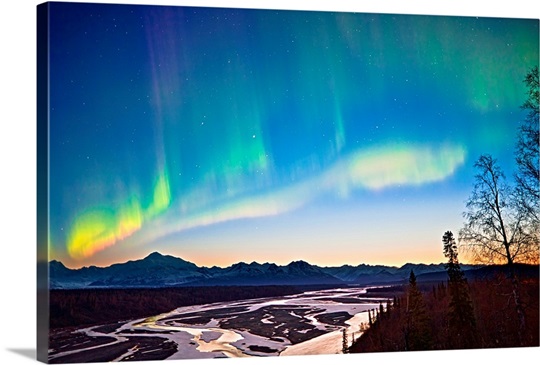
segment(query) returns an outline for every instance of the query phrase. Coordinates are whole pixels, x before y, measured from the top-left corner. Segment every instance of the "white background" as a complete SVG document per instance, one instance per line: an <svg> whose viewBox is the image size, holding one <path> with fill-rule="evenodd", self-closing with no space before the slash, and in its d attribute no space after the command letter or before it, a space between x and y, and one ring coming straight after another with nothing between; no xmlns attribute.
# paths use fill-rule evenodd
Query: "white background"
<svg viewBox="0 0 540 365"><path fill-rule="evenodd" d="M0 325L0 364L12 365L33 363L35 358L36 309L35 304L35 260L36 256L35 241L36 164L35 155L35 63L36 1L2 1L0 8L0 76L0 213L1 250L0 261L1 298ZM325 10L394 13L540 18L539 6L535 0L489 1L459 0L378 0L350 1L340 0L323 1L277 0L237 1L231 0L173 1L157 0L160 5L200 5L224 7L250 7L284 9ZM215 364L219 361L226 365L251 364L287 365L302 363L324 364L329 363L349 364L366 363L395 364L423 363L452 364L461 363L506 364L540 357L540 348L381 354L359 354L343 356L326 356L292 357L276 359L266 358L239 360L185 360L180 364L191 365ZM121 0L94 2L147 4L151 1ZM150 365L160 362L144 362Z"/></svg>

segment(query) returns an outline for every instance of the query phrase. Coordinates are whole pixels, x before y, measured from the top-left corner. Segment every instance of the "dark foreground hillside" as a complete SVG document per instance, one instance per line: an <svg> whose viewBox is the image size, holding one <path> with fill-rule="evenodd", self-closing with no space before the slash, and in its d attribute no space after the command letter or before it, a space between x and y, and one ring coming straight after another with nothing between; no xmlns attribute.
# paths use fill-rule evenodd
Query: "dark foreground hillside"
<svg viewBox="0 0 540 365"><path fill-rule="evenodd" d="M519 288L525 314L525 331L520 333L516 308L512 295L512 286L510 280L503 269L498 273L494 270L490 270L490 274L483 278L479 277L468 281L469 291L473 309L475 325L468 328L468 338L464 340L465 332L452 326L450 312L450 292L446 280L430 286L419 286L424 304L421 313L413 316L408 305L407 287L403 295L397 297L387 311L380 313L373 313L372 317L377 319L369 329L349 348L349 352L376 352L470 348L485 348L531 346L539 346L539 287L538 266L524 265L519 270ZM416 340L412 337L415 330L415 337L420 337L421 348L413 348L412 343Z"/></svg>
<svg viewBox="0 0 540 365"><path fill-rule="evenodd" d="M51 329L66 327L73 327L106 323L139 318L160 314L182 306L197 305L218 302L297 294L310 289L321 289L327 286L219 286L215 287L192 287L170 288L140 289L92 289L50 290L50 325Z"/></svg>

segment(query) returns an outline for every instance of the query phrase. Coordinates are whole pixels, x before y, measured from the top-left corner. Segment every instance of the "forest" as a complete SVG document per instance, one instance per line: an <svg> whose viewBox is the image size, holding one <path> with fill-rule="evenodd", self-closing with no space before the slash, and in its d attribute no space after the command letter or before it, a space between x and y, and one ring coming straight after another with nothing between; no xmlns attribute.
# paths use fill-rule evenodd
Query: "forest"
<svg viewBox="0 0 540 365"><path fill-rule="evenodd" d="M457 283L452 281L418 285L415 276L412 272L408 285L402 294L395 297L385 308L382 306L370 314L370 327L345 350L350 353L373 352L435 350L535 346L539 346L539 282L537 265L516 265L518 278L520 283L519 293L524 311L525 327L521 330L513 296L513 287L507 273L500 267L487 277L469 282L462 281Z"/></svg>

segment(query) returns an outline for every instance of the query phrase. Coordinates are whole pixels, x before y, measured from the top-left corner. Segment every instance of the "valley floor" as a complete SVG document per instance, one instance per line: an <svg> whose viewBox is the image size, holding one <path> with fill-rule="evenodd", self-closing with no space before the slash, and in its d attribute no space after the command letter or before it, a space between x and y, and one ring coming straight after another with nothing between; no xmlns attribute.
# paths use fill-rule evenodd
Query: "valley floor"
<svg viewBox="0 0 540 365"><path fill-rule="evenodd" d="M349 336L359 336L368 320L367 311L386 303L387 298L367 295L365 289L356 287L308 291L303 293L269 298L251 299L180 307L172 311L146 318L103 325L98 325L75 329L56 329L51 332L49 358L50 363L102 361L178 359L201 358L265 356L308 354L333 354L342 352L342 330L346 329Z"/></svg>

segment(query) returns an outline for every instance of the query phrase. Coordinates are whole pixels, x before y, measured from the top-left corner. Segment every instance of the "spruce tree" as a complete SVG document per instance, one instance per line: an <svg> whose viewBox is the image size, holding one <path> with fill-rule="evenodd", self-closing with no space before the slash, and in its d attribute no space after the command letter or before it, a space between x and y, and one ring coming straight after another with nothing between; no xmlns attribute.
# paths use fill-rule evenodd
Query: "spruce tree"
<svg viewBox="0 0 540 365"><path fill-rule="evenodd" d="M416 277L413 271L411 270L409 281L409 285L407 293L406 313L405 342L406 350L414 351L423 350L428 350L432 348L432 340L430 322L425 305L422 294L419 290L416 283Z"/></svg>
<svg viewBox="0 0 540 365"><path fill-rule="evenodd" d="M477 347L477 339L476 322L472 302L470 298L469 289L464 273L461 269L458 258L457 246L451 230L444 233L442 240L443 244L443 252L448 261L445 265L448 276L448 284L450 296L449 307L449 346L452 348L472 348Z"/></svg>
<svg viewBox="0 0 540 365"><path fill-rule="evenodd" d="M343 354L348 353L348 344L347 331L345 327L342 331L342 352L345 353Z"/></svg>

